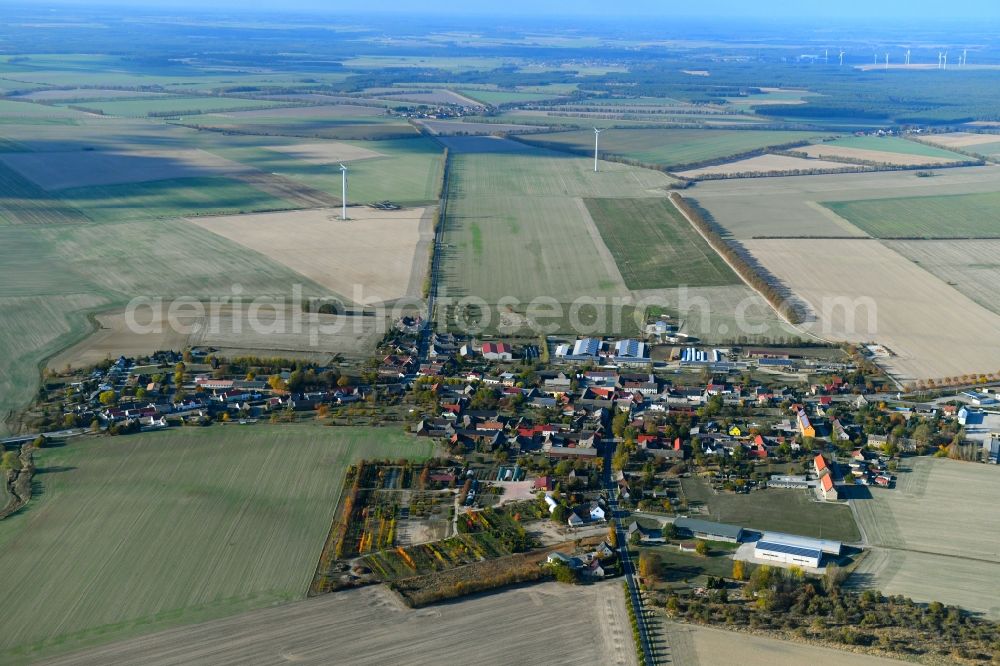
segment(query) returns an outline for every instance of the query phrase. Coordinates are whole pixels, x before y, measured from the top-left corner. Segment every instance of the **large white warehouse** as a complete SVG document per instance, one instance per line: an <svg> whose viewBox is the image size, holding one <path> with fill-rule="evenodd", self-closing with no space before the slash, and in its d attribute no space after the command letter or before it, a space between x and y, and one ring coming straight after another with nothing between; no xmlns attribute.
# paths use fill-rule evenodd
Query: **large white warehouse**
<svg viewBox="0 0 1000 666"><path fill-rule="evenodd" d="M761 538L755 543L754 554L755 559L774 562L778 564L788 564L816 568L820 568L823 557L827 555L839 556L842 550L842 544L838 541L811 538L774 532L765 532Z"/></svg>

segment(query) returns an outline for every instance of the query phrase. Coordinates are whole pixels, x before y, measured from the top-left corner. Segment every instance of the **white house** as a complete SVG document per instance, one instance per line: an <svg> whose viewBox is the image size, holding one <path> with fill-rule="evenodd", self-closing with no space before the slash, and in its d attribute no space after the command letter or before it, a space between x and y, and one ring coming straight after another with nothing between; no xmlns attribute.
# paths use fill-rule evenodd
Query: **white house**
<svg viewBox="0 0 1000 666"><path fill-rule="evenodd" d="M590 509L590 519L596 521L602 521L606 520L606 513L604 509L599 505L594 504Z"/></svg>
<svg viewBox="0 0 1000 666"><path fill-rule="evenodd" d="M579 515L574 512L571 512L567 522L570 527L583 527L584 523L583 519Z"/></svg>

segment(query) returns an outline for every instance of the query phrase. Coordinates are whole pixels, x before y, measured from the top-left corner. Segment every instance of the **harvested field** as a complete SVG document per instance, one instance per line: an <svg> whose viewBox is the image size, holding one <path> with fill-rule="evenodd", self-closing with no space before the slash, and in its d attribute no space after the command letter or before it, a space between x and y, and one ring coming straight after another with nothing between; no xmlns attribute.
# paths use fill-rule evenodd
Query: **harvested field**
<svg viewBox="0 0 1000 666"><path fill-rule="evenodd" d="M958 194L830 202L824 202L823 205L869 234L878 238L1000 238L1000 229L996 222L1000 209L1000 191L969 194Z"/></svg>
<svg viewBox="0 0 1000 666"><path fill-rule="evenodd" d="M905 171L747 179L701 182L690 195L712 214L714 220L737 240L759 237L810 237L862 236L864 232L819 202L844 202L862 200L867 203L880 199L997 192L1000 167L989 166L947 169L937 172L934 178L920 178L913 172ZM917 233L904 231L903 235L912 236Z"/></svg>
<svg viewBox="0 0 1000 666"><path fill-rule="evenodd" d="M815 159L838 158L860 162L875 163L897 166L919 166L926 165L931 166L945 164L970 159L963 156L946 157L872 150L846 146L833 143L823 143L794 149L794 151Z"/></svg>
<svg viewBox="0 0 1000 666"><path fill-rule="evenodd" d="M996 286L1000 284L1000 240L981 240L906 241L889 241L885 243L888 247L909 259L956 289L980 305L1000 315L1000 302L996 297Z"/></svg>
<svg viewBox="0 0 1000 666"><path fill-rule="evenodd" d="M900 472L895 490L873 488L853 500L868 541L879 548L863 561L851 582L860 587L874 587L888 594L903 594L923 602L938 601L985 613L994 620L1000 617L1000 545L994 536L1000 533L1000 518L992 506L990 490L996 484L996 469L988 466L934 458L909 458L906 463L908 470Z"/></svg>
<svg viewBox="0 0 1000 666"><path fill-rule="evenodd" d="M512 649L523 655L545 655L546 664L571 665L589 663L627 666L636 662L623 591L618 581L583 587L565 586L554 583L515 588L419 610L406 609L395 595L379 586L340 592L221 620L167 631L52 660L50 664L96 664L141 662L149 666L208 663L221 666L251 662L328 662L349 654L351 663L378 665L403 661L414 666L437 666L444 662L496 664L510 662ZM546 622L538 622L539 613L544 612ZM511 645L511 636L517 636L516 648Z"/></svg>
<svg viewBox="0 0 1000 666"><path fill-rule="evenodd" d="M183 624L190 624L304 597L333 515L346 465L362 455L426 458L432 446L395 429L337 428L303 426L229 426L172 430L113 439L77 440L62 448L45 450L37 455L41 493L23 513L6 522L0 537L0 565L12 576L6 590L18 603L0 607L4 632L0 644L7 661L24 661Z"/></svg>
<svg viewBox="0 0 1000 666"><path fill-rule="evenodd" d="M687 178L696 178L708 175L771 174L800 172L814 170L850 169L853 165L841 162L835 162L818 159L808 159L779 155L766 154L742 160L677 173L677 175Z"/></svg>
<svg viewBox="0 0 1000 666"><path fill-rule="evenodd" d="M361 207L353 207L348 210L349 221L339 220L340 210L327 209L271 214L196 218L189 221L202 228L260 253L353 302L367 304L394 300L408 296L420 297L432 233L432 209L419 208L394 211L384 211Z"/></svg>
<svg viewBox="0 0 1000 666"><path fill-rule="evenodd" d="M106 89L57 89L55 90L38 90L19 96L19 98L35 101L70 101L77 102L87 100L107 100L117 98L152 98L164 96L168 93L140 92L128 90Z"/></svg>
<svg viewBox="0 0 1000 666"><path fill-rule="evenodd" d="M896 354L883 364L900 382L996 370L1000 365L1000 349L993 342L1000 333L1000 317L978 305L936 277L874 240L832 240L785 239L743 241L751 255L809 305L816 319L804 325L805 329L825 339L855 342L879 341ZM947 326L929 326L926 316L931 311L937 321L948 322ZM815 269L821 257L823 270Z"/></svg>
<svg viewBox="0 0 1000 666"><path fill-rule="evenodd" d="M420 120L416 122L434 135L439 136L462 135L489 135L501 133L518 133L535 132L545 129L536 125L524 125L504 123L488 123L442 120Z"/></svg>
<svg viewBox="0 0 1000 666"><path fill-rule="evenodd" d="M950 132L952 133L938 133L926 135L921 138L921 141L941 146L945 148L960 148L958 149L971 148L974 153L975 147L984 144L1000 143L1000 134L984 133Z"/></svg>
<svg viewBox="0 0 1000 666"><path fill-rule="evenodd" d="M715 666L719 664L739 664L743 666L798 666L809 663L820 663L826 666L888 666L899 665L899 661L854 653L818 646L775 639L705 626L676 623L660 618L657 623L662 627L667 654L671 663L687 666Z"/></svg>
<svg viewBox="0 0 1000 666"><path fill-rule="evenodd" d="M740 284L740 280L673 205L667 199L585 199L586 206L606 245L613 255L628 288L634 290L672 288L682 285L693 287L731 285Z"/></svg>
<svg viewBox="0 0 1000 666"><path fill-rule="evenodd" d="M941 148L928 145L919 141L914 141L894 136L843 136L825 144L825 145L881 152L885 152L934 158L961 160L968 159L961 155Z"/></svg>
<svg viewBox="0 0 1000 666"><path fill-rule="evenodd" d="M449 90L441 89L426 91L415 90L410 92L403 89L387 89L382 95L393 101L398 100L404 102L414 102L419 104L438 105L443 104L481 107L482 103L464 95L459 94Z"/></svg>
<svg viewBox="0 0 1000 666"><path fill-rule="evenodd" d="M600 137L600 148L602 152L668 168L702 163L776 146L819 138L816 132L685 129L609 129ZM532 135L522 139L527 142L554 149L564 149L576 152L593 151L593 131L581 130L577 131Z"/></svg>
<svg viewBox="0 0 1000 666"><path fill-rule="evenodd" d="M322 143L308 143L274 146L269 147L268 149L311 164L324 165L381 157L386 157L381 153L359 146L337 142L326 142Z"/></svg>
<svg viewBox="0 0 1000 666"><path fill-rule="evenodd" d="M56 191L71 188L111 185L225 174L230 175L248 172L247 167L202 150L193 149L122 152L85 151L32 153L22 152L0 154L0 161L47 191Z"/></svg>

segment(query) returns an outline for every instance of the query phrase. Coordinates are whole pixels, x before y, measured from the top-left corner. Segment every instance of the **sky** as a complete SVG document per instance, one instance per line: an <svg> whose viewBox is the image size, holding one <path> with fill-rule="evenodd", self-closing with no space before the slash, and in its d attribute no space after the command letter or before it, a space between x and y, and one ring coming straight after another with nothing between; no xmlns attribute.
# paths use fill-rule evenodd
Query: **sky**
<svg viewBox="0 0 1000 666"><path fill-rule="evenodd" d="M950 3L937 0L707 0L681 3L664 0L629 0L617 3L604 0L423 0L418 3L411 0L283 0L279 3L267 0L29 0L27 4L36 4L41 7L57 4L74 5L113 5L146 8L158 7L169 8L193 7L231 11L330 11L416 13L457 16L468 15L511 17L537 15L668 19L672 17L724 19L730 17L782 18L792 20L820 21L833 19L858 20L889 17L910 22L946 20L1000 21L1000 2L996 0L964 0Z"/></svg>

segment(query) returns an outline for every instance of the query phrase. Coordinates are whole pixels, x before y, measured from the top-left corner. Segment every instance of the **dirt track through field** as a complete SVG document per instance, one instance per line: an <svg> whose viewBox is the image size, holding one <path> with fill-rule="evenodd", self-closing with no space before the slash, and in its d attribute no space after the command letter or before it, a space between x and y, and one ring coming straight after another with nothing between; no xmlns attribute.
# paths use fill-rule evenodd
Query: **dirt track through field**
<svg viewBox="0 0 1000 666"><path fill-rule="evenodd" d="M573 587L550 583L519 587L416 610L405 608L394 594L378 586L335 593L229 618L171 630L86 651L45 662L51 665L133 663L155 666L207 664L214 666L294 662L308 664L348 663L377 665L403 663L413 666L439 666L443 664L508 664L531 660L547 664L629 666L636 662L622 588L617 580L585 587Z"/></svg>

